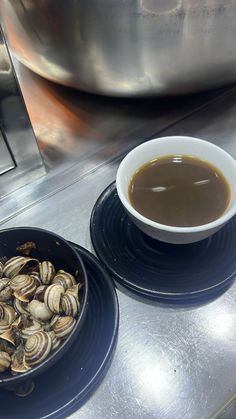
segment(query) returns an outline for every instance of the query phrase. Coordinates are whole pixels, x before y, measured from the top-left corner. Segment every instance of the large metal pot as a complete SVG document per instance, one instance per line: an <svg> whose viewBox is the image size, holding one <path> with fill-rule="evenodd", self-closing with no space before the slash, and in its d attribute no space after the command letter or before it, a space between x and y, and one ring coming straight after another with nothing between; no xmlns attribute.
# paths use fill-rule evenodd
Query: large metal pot
<svg viewBox="0 0 236 419"><path fill-rule="evenodd" d="M236 81L236 0L23 0L1 0L1 11L2 21L10 46L21 61L40 75L63 84L87 91L118 96L137 96L176 94L198 91Z"/></svg>

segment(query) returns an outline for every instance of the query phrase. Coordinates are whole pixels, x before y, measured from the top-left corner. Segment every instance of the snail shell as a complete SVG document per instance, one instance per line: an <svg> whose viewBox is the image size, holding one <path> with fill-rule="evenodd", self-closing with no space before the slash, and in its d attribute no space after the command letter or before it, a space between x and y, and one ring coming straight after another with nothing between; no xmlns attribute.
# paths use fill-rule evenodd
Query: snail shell
<svg viewBox="0 0 236 419"><path fill-rule="evenodd" d="M1 278L0 281L0 302L4 302L8 301L11 297L12 295L12 291L10 286L9 285L10 279L6 278Z"/></svg>
<svg viewBox="0 0 236 419"><path fill-rule="evenodd" d="M33 278L29 275L17 275L10 281L10 285L14 292L14 296L20 300L27 303L34 294L36 290L36 284L34 278Z"/></svg>
<svg viewBox="0 0 236 419"><path fill-rule="evenodd" d="M44 300L45 304L49 310L56 314L60 313L61 309L61 300L64 293L64 287L58 284L53 284L49 286L48 287L45 293Z"/></svg>
<svg viewBox="0 0 236 419"><path fill-rule="evenodd" d="M40 321L46 321L50 319L53 315L53 313L48 309L44 303L37 300L33 300L28 304L27 308L31 315L36 319Z"/></svg>
<svg viewBox="0 0 236 419"><path fill-rule="evenodd" d="M39 331L42 331L43 329L41 324L35 320L32 320L30 325L27 327L23 328L22 333L21 331L21 336L23 339L27 339L30 336Z"/></svg>
<svg viewBox="0 0 236 419"><path fill-rule="evenodd" d="M65 316L63 317L59 317L59 318L55 323L53 327L53 331L54 331L57 338L64 338L68 336L74 327L76 321L73 317L69 316Z"/></svg>
<svg viewBox="0 0 236 419"><path fill-rule="evenodd" d="M2 303L0 303L0 319L4 319L5 311L4 306L6 305Z"/></svg>
<svg viewBox="0 0 236 419"><path fill-rule="evenodd" d="M25 303L21 301L16 298L15 298L13 302L14 309L16 310L18 314L28 314L27 309L27 303Z"/></svg>
<svg viewBox="0 0 236 419"><path fill-rule="evenodd" d="M15 320L16 316L15 311L13 307L5 303L0 303L0 318L1 320L5 320L8 324L10 324Z"/></svg>
<svg viewBox="0 0 236 419"><path fill-rule="evenodd" d="M23 328L20 326L24 323L22 323L22 318L20 315L19 317L15 319L15 321L10 325L13 327L19 327L19 329Z"/></svg>
<svg viewBox="0 0 236 419"><path fill-rule="evenodd" d="M69 288L63 296L62 299L62 310L64 311L65 315L74 317L78 314L80 306L78 295L78 285L76 285L71 288Z"/></svg>
<svg viewBox="0 0 236 419"><path fill-rule="evenodd" d="M41 279L40 281L39 273L35 271L34 271L30 273L30 275L35 281L37 287L41 285Z"/></svg>
<svg viewBox="0 0 236 419"><path fill-rule="evenodd" d="M40 278L43 284L48 284L51 282L55 275L55 269L53 265L50 261L43 261L43 262L39 264L39 270Z"/></svg>
<svg viewBox="0 0 236 419"><path fill-rule="evenodd" d="M60 346L61 340L57 338L54 331L50 331L47 333L51 336L52 342L52 350L55 350Z"/></svg>
<svg viewBox="0 0 236 419"><path fill-rule="evenodd" d="M76 280L75 280L74 276L68 273L63 270L59 270L52 282L54 284L58 284L63 286L65 290L65 291L69 288L76 284Z"/></svg>
<svg viewBox="0 0 236 419"><path fill-rule="evenodd" d="M20 256L16 256L8 260L5 264L3 268L3 272L5 276L11 279L17 275L24 269L24 270L29 268L33 269L33 268L38 266L38 260L27 257Z"/></svg>
<svg viewBox="0 0 236 419"><path fill-rule="evenodd" d="M27 327L32 325L32 321L33 321L30 317L28 313L26 314L22 314L18 317L16 319L12 324L12 326L16 326L21 330Z"/></svg>
<svg viewBox="0 0 236 419"><path fill-rule="evenodd" d="M6 341L10 343L14 346L18 346L21 342L21 333L18 329L17 327L12 327L9 329L0 336L1 339Z"/></svg>
<svg viewBox="0 0 236 419"><path fill-rule="evenodd" d="M10 326L6 320L0 320L0 335L7 331L8 329L9 331Z"/></svg>
<svg viewBox="0 0 236 419"><path fill-rule="evenodd" d="M4 308L5 310L4 320L5 320L10 324L15 320L16 316L16 315L15 311L13 307L7 304L6 304Z"/></svg>
<svg viewBox="0 0 236 419"><path fill-rule="evenodd" d="M17 349L15 351L11 358L11 370L16 373L22 373L28 371L30 368L25 361L25 353L23 345L19 345Z"/></svg>
<svg viewBox="0 0 236 419"><path fill-rule="evenodd" d="M47 289L47 286L45 285L40 285L36 290L34 297L34 299L38 300L39 301L44 302L44 296Z"/></svg>
<svg viewBox="0 0 236 419"><path fill-rule="evenodd" d="M10 355L12 355L15 351L15 347L7 341L3 340L2 341L0 337L0 351L2 351L6 352Z"/></svg>
<svg viewBox="0 0 236 419"><path fill-rule="evenodd" d="M10 355L6 352L2 351L0 351L0 372L3 372L9 368L11 363L11 359Z"/></svg>
<svg viewBox="0 0 236 419"><path fill-rule="evenodd" d="M49 324L49 327L52 328L53 328L53 327L56 322L60 317L59 315L54 315L51 320Z"/></svg>
<svg viewBox="0 0 236 419"><path fill-rule="evenodd" d="M3 274L3 265L1 261L0 262L0 278L2 278Z"/></svg>
<svg viewBox="0 0 236 419"><path fill-rule="evenodd" d="M41 331L40 331L31 336L26 340L25 347L25 359L26 363L30 366L33 366L38 364L42 362L48 355L52 349L52 341L51 337L48 333Z"/></svg>

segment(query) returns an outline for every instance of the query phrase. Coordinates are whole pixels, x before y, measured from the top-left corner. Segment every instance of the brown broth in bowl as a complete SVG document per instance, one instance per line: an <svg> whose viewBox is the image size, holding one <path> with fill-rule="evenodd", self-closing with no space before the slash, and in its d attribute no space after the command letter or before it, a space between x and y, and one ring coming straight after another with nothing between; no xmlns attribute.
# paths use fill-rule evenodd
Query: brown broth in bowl
<svg viewBox="0 0 236 419"><path fill-rule="evenodd" d="M136 171L131 179L129 186L129 199L133 207L141 214L149 219L162 224L181 227L192 227L206 224L215 220L221 216L229 205L231 194L229 185L222 172L208 162L192 156L184 155L168 155L150 161L141 167Z"/></svg>

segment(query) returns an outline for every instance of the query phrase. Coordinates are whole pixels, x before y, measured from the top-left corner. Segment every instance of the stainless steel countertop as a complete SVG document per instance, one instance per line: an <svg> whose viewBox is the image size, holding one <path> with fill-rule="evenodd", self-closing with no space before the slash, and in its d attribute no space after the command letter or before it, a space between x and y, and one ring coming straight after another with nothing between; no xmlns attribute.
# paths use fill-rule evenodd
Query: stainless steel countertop
<svg viewBox="0 0 236 419"><path fill-rule="evenodd" d="M220 145L236 158L236 87L226 91L175 100L159 100L127 102L95 97L74 92L48 83L19 66L18 71L23 92L35 132L47 161L49 175L1 201L1 228L28 225L41 227L54 231L92 251L89 234L89 218L94 203L101 192L114 179L121 157L128 149L141 141L154 135L181 134L199 136ZM93 396L71 417L85 419L139 419L161 418L170 419L192 419L220 417L229 399L232 410L232 399L236 394L236 283L223 295L207 305L196 307L172 307L165 304L155 304L135 299L127 292L118 290L120 309L120 323L117 349L111 366L105 378ZM31 91L38 91L38 96L31 94L26 85L32 78ZM55 96L58 96L57 110L53 105ZM34 106L43 108L43 113L36 112ZM79 117L83 130L79 130L77 125ZM51 154L45 145L47 140L51 147ZM54 155L61 161L57 165ZM73 120L75 125L67 125Z"/></svg>

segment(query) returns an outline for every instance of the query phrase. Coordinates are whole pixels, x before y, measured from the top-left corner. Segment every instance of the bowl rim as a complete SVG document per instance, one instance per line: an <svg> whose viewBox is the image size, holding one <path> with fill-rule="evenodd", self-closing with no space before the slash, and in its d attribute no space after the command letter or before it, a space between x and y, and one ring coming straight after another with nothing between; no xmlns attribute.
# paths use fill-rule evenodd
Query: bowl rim
<svg viewBox="0 0 236 419"><path fill-rule="evenodd" d="M63 356L73 343L80 331L85 319L87 311L88 299L88 279L87 272L85 268L84 263L81 257L72 246L69 241L68 241L61 236L49 230L37 227L25 226L19 227L13 227L0 230L0 241L1 239L1 233L3 233L27 230L30 231L37 231L48 234L52 236L57 240L61 241L65 245L66 245L78 260L78 266L82 272L84 284L83 288L84 288L83 302L81 306L81 310L75 326L69 335L61 345L53 352L41 363L35 366L28 371L7 377L1 379L1 372L0 375L0 386L3 387L9 385L13 386L18 383L24 381L32 379L38 375L44 372L53 365ZM1 241L0 244L1 247Z"/></svg>
<svg viewBox="0 0 236 419"><path fill-rule="evenodd" d="M135 147L125 155L118 168L116 176L116 186L118 195L122 203L126 209L134 218L150 227L160 230L172 233L178 233L185 234L203 232L209 230L214 229L223 225L233 217L236 213L236 199L233 203L232 208L225 212L217 219L209 223L191 227L181 227L162 224L154 221L144 216L134 209L134 208L126 197L124 192L124 188L122 184L121 177L125 166L130 158L135 156L136 152L146 149L150 145L161 140L168 142L184 139L185 140L190 140L200 144L205 144L213 150L217 150L226 159L231 160L236 170L236 161L230 154L220 147L209 141L195 137L187 136L168 136L164 137L159 137L146 141Z"/></svg>

